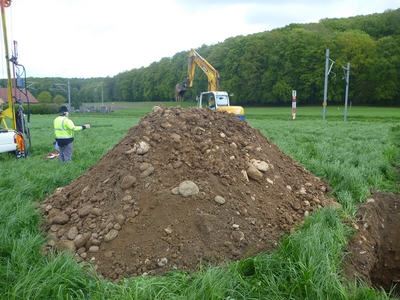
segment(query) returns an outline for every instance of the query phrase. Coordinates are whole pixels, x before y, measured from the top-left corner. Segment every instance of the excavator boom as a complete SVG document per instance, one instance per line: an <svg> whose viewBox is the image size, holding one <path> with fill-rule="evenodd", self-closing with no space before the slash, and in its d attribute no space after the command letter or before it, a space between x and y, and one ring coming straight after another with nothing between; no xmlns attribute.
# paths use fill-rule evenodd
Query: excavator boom
<svg viewBox="0 0 400 300"><path fill-rule="evenodd" d="M196 65L205 73L208 79L208 91L218 91L219 87L219 75L218 71L193 49L191 49L189 54L188 63L188 75L183 82L178 83L175 87L175 97L176 101L182 101L184 95L188 88L192 87L195 75Z"/></svg>

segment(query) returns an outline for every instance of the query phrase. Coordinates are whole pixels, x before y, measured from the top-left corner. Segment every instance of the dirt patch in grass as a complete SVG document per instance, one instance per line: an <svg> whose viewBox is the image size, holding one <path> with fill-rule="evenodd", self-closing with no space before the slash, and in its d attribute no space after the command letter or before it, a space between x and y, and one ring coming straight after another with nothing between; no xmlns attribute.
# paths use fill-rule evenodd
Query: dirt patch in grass
<svg viewBox="0 0 400 300"><path fill-rule="evenodd" d="M288 156L258 131L232 114L218 113L207 109L174 107L168 108L161 105L154 107L152 112L143 116L138 124L130 129L126 136L95 165L69 185L56 190L41 203L46 221L42 225L42 229L49 237L47 248L68 249L76 253L77 258L92 263L100 276L117 282L124 277L137 276L144 274L162 275L173 269L195 272L200 265L217 264L277 248L282 237L292 231L296 223L301 223L308 214L324 206L339 205L333 197L329 196L330 187ZM367 280L380 272L378 262L385 265L383 256L392 254L397 235L389 233L394 220L390 221L386 214L395 212L393 205L380 200L379 194L373 194L374 201L360 208L357 234L349 248L354 254L347 257L347 272ZM383 242L380 238L385 231L388 235ZM394 254L393 261L399 259Z"/></svg>

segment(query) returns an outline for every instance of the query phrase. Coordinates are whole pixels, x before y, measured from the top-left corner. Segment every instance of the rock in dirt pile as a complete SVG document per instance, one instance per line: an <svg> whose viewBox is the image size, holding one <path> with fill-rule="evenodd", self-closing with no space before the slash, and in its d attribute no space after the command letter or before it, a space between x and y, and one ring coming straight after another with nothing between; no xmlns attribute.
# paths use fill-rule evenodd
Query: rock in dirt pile
<svg viewBox="0 0 400 300"><path fill-rule="evenodd" d="M100 276L112 280L144 274L162 275L174 268L193 273L200 264L217 264L276 248L280 238L291 230L293 226L314 210L325 205L338 204L328 195L329 187L284 153L257 130L233 115L194 107L183 109L179 107L167 108L161 105L153 108L152 112L142 117L139 123L131 128L125 137L84 174L67 186L58 188L40 204L47 221L41 225L49 238L48 247L72 250L78 258L92 263Z"/></svg>

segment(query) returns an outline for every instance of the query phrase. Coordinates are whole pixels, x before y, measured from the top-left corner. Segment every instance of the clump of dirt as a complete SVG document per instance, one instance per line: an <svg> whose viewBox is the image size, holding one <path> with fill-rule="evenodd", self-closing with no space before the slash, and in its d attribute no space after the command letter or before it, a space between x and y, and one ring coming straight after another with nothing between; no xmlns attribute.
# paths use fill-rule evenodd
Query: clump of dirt
<svg viewBox="0 0 400 300"><path fill-rule="evenodd" d="M327 183L317 178L287 155L258 131L232 114L215 112L208 109L171 107L167 108L161 105L154 107L152 112L142 117L139 123L130 129L126 136L95 165L69 185L57 189L40 204L46 221L40 226L49 238L47 247L73 251L77 258L92 263L100 276L111 280L120 281L123 277L138 276L143 274L162 275L174 268L194 273L200 264L219 264L276 248L281 237L288 233L310 213L323 206L339 205L333 197L329 196L330 189ZM377 233L373 232L370 236L363 235L370 243L375 244ZM348 264L349 274L361 275L362 271L352 272L350 260ZM371 255L369 269L375 265ZM373 229L362 225L368 231Z"/></svg>

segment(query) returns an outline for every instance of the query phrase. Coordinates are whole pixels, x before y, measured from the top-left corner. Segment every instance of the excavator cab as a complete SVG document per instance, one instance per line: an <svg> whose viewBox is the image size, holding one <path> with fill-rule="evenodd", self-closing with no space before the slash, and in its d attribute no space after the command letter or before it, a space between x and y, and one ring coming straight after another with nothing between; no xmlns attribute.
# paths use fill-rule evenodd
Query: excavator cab
<svg viewBox="0 0 400 300"><path fill-rule="evenodd" d="M200 97L198 99L198 104L197 106L201 108L210 108L214 110L215 110L215 98L212 92L203 92L205 93L201 93Z"/></svg>
<svg viewBox="0 0 400 300"><path fill-rule="evenodd" d="M215 98L213 94L211 94L208 98L207 100L208 106L209 107L213 110L215 110L216 106L216 103Z"/></svg>
<svg viewBox="0 0 400 300"><path fill-rule="evenodd" d="M216 110L220 107L229 106L229 98L227 92L222 92L214 91L212 92L205 92L200 95L198 106L199 107L203 108L208 107L212 109L212 110Z"/></svg>
<svg viewBox="0 0 400 300"><path fill-rule="evenodd" d="M217 106L219 107L223 106L227 106L231 105L229 103L229 99L227 94L219 94L221 95L217 95L216 100Z"/></svg>

